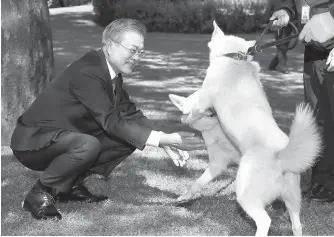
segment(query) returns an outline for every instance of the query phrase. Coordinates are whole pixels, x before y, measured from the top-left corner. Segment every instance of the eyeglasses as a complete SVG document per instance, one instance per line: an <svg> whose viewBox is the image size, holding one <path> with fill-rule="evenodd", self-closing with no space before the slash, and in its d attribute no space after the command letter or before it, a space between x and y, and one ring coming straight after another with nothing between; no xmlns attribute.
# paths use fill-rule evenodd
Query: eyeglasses
<svg viewBox="0 0 334 237"><path fill-rule="evenodd" d="M136 55L141 58L143 58L146 54L147 53L143 50L135 49L131 49L123 45L118 42L111 40L109 40L121 46L125 49L129 51L131 55L131 57L135 56Z"/></svg>

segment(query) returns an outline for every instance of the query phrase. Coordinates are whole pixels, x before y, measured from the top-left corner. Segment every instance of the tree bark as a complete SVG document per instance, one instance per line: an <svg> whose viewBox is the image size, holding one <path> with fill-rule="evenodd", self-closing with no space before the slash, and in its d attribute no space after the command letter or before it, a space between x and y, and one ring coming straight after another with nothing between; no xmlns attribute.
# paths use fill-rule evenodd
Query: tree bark
<svg viewBox="0 0 334 237"><path fill-rule="evenodd" d="M46 0L7 0L2 2L1 15L2 24L1 25L1 48L2 52L1 65L1 94L2 98L1 102L2 108L1 126L2 134L1 141L2 145L8 145L18 117L26 110L39 94L51 80L54 74L54 65L52 37L49 12Z"/></svg>

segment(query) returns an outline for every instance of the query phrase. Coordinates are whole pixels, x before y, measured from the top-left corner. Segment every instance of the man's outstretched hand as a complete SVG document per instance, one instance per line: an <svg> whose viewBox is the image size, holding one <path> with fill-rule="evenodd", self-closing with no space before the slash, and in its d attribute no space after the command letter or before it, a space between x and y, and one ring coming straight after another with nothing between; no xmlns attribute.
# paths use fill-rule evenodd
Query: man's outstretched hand
<svg viewBox="0 0 334 237"><path fill-rule="evenodd" d="M162 132L159 145L162 147L167 146L175 148L186 151L195 150L205 149L205 144L203 139L196 136L195 137L195 133L194 133L182 131L180 132L168 134Z"/></svg>

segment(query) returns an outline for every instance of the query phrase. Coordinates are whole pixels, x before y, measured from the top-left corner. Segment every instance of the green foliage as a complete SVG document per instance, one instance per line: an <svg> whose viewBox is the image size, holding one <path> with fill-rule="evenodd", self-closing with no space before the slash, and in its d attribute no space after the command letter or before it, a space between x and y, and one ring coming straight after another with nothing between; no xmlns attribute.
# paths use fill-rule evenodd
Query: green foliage
<svg viewBox="0 0 334 237"><path fill-rule="evenodd" d="M63 7L74 6L83 5L91 2L93 0L47 0L47 1L49 8Z"/></svg>
<svg viewBox="0 0 334 237"><path fill-rule="evenodd" d="M110 0L105 0L101 1L95 0L93 3L96 15L95 19L100 25L105 26L115 19L127 17L140 20L146 24L148 31L163 32L208 33L212 31L212 21L215 19L222 29L227 33L233 33L252 32L256 31L267 21L268 16L265 11L266 7L266 1L247 0L154 0L124 0L120 1Z"/></svg>

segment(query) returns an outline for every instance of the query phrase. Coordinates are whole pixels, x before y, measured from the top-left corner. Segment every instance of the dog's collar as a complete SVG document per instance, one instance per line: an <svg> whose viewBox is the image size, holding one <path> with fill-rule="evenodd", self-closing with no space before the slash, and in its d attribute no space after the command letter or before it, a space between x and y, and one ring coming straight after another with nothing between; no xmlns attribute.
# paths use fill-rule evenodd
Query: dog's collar
<svg viewBox="0 0 334 237"><path fill-rule="evenodd" d="M236 52L234 53L230 53L222 55L228 57L238 60L247 60L247 54L240 52Z"/></svg>

